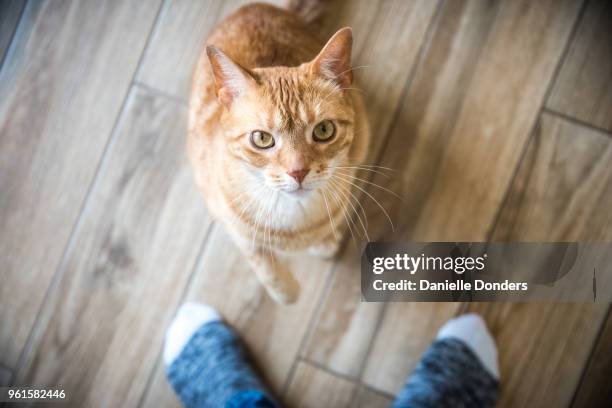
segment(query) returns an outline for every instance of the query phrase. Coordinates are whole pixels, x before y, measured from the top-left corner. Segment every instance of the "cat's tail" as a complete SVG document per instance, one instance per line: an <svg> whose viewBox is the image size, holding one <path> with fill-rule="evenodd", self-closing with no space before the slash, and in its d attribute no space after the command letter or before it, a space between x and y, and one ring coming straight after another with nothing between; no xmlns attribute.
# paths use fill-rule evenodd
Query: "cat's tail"
<svg viewBox="0 0 612 408"><path fill-rule="evenodd" d="M301 17L306 23L310 23L318 19L322 16L331 0L285 0L285 8L293 12Z"/></svg>

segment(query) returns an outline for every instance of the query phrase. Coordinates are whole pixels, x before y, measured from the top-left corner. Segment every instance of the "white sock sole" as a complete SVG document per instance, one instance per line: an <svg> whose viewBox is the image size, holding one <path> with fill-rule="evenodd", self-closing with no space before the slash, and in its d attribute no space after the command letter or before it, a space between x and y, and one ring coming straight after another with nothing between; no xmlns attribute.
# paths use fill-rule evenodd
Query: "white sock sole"
<svg viewBox="0 0 612 408"><path fill-rule="evenodd" d="M213 307L207 305L196 303L185 303L179 309L175 317L169 326L166 332L163 353L163 361L166 366L170 366L178 356L195 332L203 325L210 322L222 320L219 314Z"/></svg>
<svg viewBox="0 0 612 408"><path fill-rule="evenodd" d="M460 340L470 348L493 377L498 380L500 377L497 350L494 339L488 330L485 322L479 315L473 314L466 314L450 320L441 328L436 339L453 338Z"/></svg>

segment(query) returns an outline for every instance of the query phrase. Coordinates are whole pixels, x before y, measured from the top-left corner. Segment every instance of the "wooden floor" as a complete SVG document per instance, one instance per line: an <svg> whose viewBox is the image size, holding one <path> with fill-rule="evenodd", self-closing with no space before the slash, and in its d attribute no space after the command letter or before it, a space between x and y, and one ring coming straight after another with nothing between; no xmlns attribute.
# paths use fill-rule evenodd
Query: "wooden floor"
<svg viewBox="0 0 612 408"><path fill-rule="evenodd" d="M191 72L204 38L217 21L245 2L232 0L37 1L3 0L0 9L0 384L61 385L71 394L71 406L104 407L163 407L179 405L167 384L160 358L164 332L179 305L188 299L214 304L243 336L269 382L288 407L384 407L392 399L443 321L470 310L484 314L497 340L500 352L504 407L610 407L612 396L612 318L607 304L377 304L360 302L358 252L348 240L336 262L300 256L291 261L304 289L297 305L278 307L264 293L220 225L211 220L194 186L185 156L186 103ZM612 2L604 0L479 0L337 0L320 28L322 39L346 24L354 27L356 76L366 96L375 141L369 161L396 169L392 179L373 178L406 198L402 202L375 188L367 189L388 211L396 228L394 232L378 207L364 195L370 239L456 241L467 240L612 241Z"/></svg>

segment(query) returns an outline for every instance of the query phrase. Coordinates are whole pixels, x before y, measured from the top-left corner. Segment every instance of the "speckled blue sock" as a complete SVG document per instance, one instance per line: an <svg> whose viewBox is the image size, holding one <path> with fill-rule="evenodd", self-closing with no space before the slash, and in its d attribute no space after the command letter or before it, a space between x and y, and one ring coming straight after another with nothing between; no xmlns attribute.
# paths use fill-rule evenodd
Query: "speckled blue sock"
<svg viewBox="0 0 612 408"><path fill-rule="evenodd" d="M191 408L276 408L277 406L255 373L250 363L240 340L231 328L221 321L216 320L202 325L190 338L177 356L167 368L167 376L175 391L185 406Z"/></svg>
<svg viewBox="0 0 612 408"><path fill-rule="evenodd" d="M420 362L393 404L391 408L435 408L494 407L499 395L499 382L485 367L473 351L463 341L453 338L444 338L434 342L425 353Z"/></svg>

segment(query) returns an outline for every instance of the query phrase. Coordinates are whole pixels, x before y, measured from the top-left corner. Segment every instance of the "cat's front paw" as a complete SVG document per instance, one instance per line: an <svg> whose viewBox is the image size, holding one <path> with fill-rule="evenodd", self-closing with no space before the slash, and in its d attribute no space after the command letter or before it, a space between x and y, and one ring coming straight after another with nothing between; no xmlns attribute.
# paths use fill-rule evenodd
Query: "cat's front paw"
<svg viewBox="0 0 612 408"><path fill-rule="evenodd" d="M315 245L309 247L308 251L311 255L325 259L330 259L335 257L339 250L339 242L334 240L325 241Z"/></svg>

